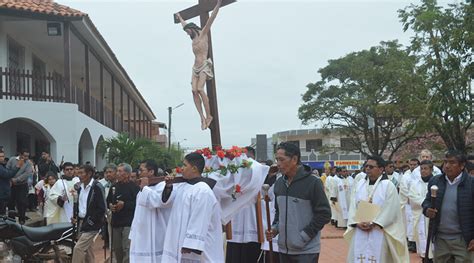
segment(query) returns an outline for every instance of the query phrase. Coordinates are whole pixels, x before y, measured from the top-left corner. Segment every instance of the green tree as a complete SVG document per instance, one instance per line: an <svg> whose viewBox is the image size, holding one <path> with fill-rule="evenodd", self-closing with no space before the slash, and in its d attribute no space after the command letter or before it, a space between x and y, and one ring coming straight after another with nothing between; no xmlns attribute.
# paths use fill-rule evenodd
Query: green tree
<svg viewBox="0 0 474 263"><path fill-rule="evenodd" d="M322 80L307 85L307 91L302 97L304 102L299 109L299 117L304 124L320 121L325 128L336 128L351 139L353 145L362 153L382 155L386 150L390 150L392 154L405 143L416 135L415 122L410 121L419 113L423 106L421 102L425 92L417 85L421 81L414 71L417 61L415 56L411 56L395 41L388 41L369 49L351 53L341 58L329 61L326 67L319 69ZM374 128L370 127L369 118L374 120Z"/></svg>
<svg viewBox="0 0 474 263"><path fill-rule="evenodd" d="M474 5L461 3L449 5L445 7L438 6L436 0L423 0L420 5L411 4L403 10L399 10L399 16L405 31L410 29L414 32L409 49L412 55L419 57L418 73L422 78L429 95L426 99L428 103L425 118L431 129L439 134L448 148L467 152L470 147L466 140L466 135L473 121L473 112L471 84L474 76L473 51L474 45Z"/></svg>
<svg viewBox="0 0 474 263"><path fill-rule="evenodd" d="M164 168L173 168L177 166L181 163L182 152L174 148L169 150L159 145L158 143L145 138L130 139L126 133L120 133L115 137L104 140L98 146L99 153L106 157L108 162L117 164L122 163L128 163L132 165L132 167L137 167L140 161L147 159L154 159L158 164Z"/></svg>

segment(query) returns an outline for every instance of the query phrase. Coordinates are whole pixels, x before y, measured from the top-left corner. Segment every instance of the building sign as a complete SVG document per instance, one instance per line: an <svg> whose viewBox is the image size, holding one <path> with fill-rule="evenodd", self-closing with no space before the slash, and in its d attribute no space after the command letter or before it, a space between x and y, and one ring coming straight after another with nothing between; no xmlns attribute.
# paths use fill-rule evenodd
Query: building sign
<svg viewBox="0 0 474 263"><path fill-rule="evenodd" d="M346 167L347 170L359 170L361 169L364 162L365 161L359 160L344 160L342 161L334 161L335 166L340 167Z"/></svg>

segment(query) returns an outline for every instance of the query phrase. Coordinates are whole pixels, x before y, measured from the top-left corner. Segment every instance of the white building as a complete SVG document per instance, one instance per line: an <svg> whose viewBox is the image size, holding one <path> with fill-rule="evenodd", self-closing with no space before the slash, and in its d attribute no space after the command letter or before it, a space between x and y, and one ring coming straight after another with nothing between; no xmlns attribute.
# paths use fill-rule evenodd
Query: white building
<svg viewBox="0 0 474 263"><path fill-rule="evenodd" d="M297 130L288 130L275 133L272 137L273 151L280 142L292 142L300 148L302 162L312 167L312 168L323 169L326 162L328 162L333 166L345 166L349 170L356 170L360 169L365 159L364 155L357 152L357 148L353 146L350 139L345 137L335 129L301 129Z"/></svg>
<svg viewBox="0 0 474 263"><path fill-rule="evenodd" d="M37 156L43 151L49 151L57 164L63 155L65 161L80 163L90 162L100 168L104 166L104 161L96 150L99 141L115 135L119 132L127 132L132 137L151 137L151 126L155 116L116 57L87 14L56 3L50 0L1 0L0 5L0 145L9 157L21 150L27 148L32 156Z"/></svg>

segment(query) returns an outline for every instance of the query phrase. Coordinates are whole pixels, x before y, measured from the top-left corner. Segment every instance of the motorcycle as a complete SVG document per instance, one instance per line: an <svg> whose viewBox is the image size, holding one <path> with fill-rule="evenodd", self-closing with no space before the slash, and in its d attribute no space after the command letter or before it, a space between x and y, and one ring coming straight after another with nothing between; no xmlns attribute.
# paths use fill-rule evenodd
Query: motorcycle
<svg viewBox="0 0 474 263"><path fill-rule="evenodd" d="M0 251L0 255L4 255L14 253L14 258L21 257L24 263L43 262L52 260L56 263L67 263L72 261L72 252L75 244L74 231L74 226L70 223L60 223L39 227L30 227L18 224L14 219L5 216L0 218L0 243L4 243L3 247L4 251ZM0 257L0 262L4 262L1 259Z"/></svg>

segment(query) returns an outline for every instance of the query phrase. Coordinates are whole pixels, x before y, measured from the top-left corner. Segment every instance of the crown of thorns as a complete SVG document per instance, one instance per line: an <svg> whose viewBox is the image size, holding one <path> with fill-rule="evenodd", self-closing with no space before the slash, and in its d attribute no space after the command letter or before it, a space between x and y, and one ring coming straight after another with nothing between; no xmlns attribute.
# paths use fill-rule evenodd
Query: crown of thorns
<svg viewBox="0 0 474 263"><path fill-rule="evenodd" d="M191 22L187 24L183 27L183 30L192 29L197 30L201 30L201 28L194 23Z"/></svg>

